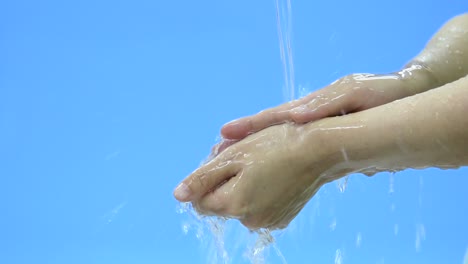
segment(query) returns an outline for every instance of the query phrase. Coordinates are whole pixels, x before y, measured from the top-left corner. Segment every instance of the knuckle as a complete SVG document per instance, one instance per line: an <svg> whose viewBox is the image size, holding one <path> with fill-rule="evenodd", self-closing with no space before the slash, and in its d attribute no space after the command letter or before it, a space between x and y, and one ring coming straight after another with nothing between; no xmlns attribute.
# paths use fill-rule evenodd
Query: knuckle
<svg viewBox="0 0 468 264"><path fill-rule="evenodd" d="M199 186L199 188L205 188L207 184L206 182L207 180L206 174L204 170L200 170L196 175L195 173L194 180L195 184Z"/></svg>
<svg viewBox="0 0 468 264"><path fill-rule="evenodd" d="M225 216L226 207L227 205L226 201L227 200L215 193L210 193L210 194L200 200L194 204L194 206L198 213L209 216L212 215Z"/></svg>
<svg viewBox="0 0 468 264"><path fill-rule="evenodd" d="M210 186L211 177L209 177L209 172L206 168L202 167L193 173L188 182L187 185L189 189L192 193L197 193L201 195L202 194L207 191L207 190L211 185Z"/></svg>
<svg viewBox="0 0 468 264"><path fill-rule="evenodd" d="M249 211L247 204L241 200L234 200L230 197L226 197L226 199L232 201L229 203L229 207L226 208L226 214L233 217L238 218L244 218L247 214L248 216L248 209Z"/></svg>
<svg viewBox="0 0 468 264"><path fill-rule="evenodd" d="M289 117L293 122L298 123L304 123L306 119L304 117L304 113L302 112L290 111L289 113Z"/></svg>

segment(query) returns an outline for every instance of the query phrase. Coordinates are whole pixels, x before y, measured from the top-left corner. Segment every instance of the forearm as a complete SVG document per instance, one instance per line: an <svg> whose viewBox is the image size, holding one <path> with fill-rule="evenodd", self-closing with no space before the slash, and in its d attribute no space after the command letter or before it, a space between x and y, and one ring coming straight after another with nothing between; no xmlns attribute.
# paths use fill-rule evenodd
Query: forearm
<svg viewBox="0 0 468 264"><path fill-rule="evenodd" d="M330 167L325 174L331 177L338 178L353 172L363 172L367 174L372 174L379 171L395 171L411 168L439 167L444 168L468 165L468 90L468 77L466 77L436 89L364 111L338 117L329 118L305 125L304 130L314 133L306 133L304 145L304 156L312 155L314 149L307 149L308 141L313 140L319 135L323 142L323 147L328 149L328 160L332 160Z"/></svg>
<svg viewBox="0 0 468 264"><path fill-rule="evenodd" d="M414 94L426 91L430 89L435 88L462 78L468 74L468 13L455 17L446 23L432 38L421 53L419 54L398 73L404 80L411 83L411 89L410 93Z"/></svg>

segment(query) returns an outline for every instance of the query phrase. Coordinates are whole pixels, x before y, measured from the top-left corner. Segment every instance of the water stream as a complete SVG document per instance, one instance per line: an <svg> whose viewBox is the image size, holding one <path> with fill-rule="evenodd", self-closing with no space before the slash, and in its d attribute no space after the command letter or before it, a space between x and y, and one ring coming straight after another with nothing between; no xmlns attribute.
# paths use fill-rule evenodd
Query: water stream
<svg viewBox="0 0 468 264"><path fill-rule="evenodd" d="M277 29L278 33L280 52L280 56L283 69L284 81L284 85L283 89L285 100L288 101L296 99L295 96L294 70L294 66L292 48L292 21L291 0L275 0L276 10Z"/></svg>
<svg viewBox="0 0 468 264"><path fill-rule="evenodd" d="M270 257L269 252L273 251L279 263L288 263L275 242L276 234L266 229L253 232L247 230L236 221L215 217L206 217L198 215L188 203L180 205L178 212L190 216L182 225L182 229L185 234L193 233L207 251L207 263L240 263L246 261L252 264L263 264ZM284 100L289 101L297 99L295 80L292 41L292 8L290 0L275 0L276 22L279 45L280 59L284 78L283 89ZM422 242L426 239L426 231L419 212L417 221L416 226L416 238L415 245L416 251L420 251ZM334 264L340 264L344 263L344 248L337 248L334 255ZM345 192L349 177L336 181L336 189L340 195ZM389 187L388 194L392 195L395 191L395 180L393 172L389 176ZM360 249L363 237L362 232L358 231L355 240L355 247ZM419 189L419 211L422 207L422 178L420 178ZM333 215L329 230L334 231L337 225L337 217ZM396 222L392 227L392 232L397 237L399 230L399 226ZM319 207L318 196L313 203L314 209ZM392 199L390 212L395 212L395 204ZM302 91L298 96L304 96L306 91ZM313 219L307 224L313 224ZM238 260L240 255L243 260ZM310 217L314 218L315 213Z"/></svg>
<svg viewBox="0 0 468 264"><path fill-rule="evenodd" d="M188 215L188 219L182 224L182 231L186 234L193 232L202 245L206 247L208 263L221 263L226 264L239 262L235 260L240 247L245 247L242 255L245 260L252 264L264 264L269 255L270 248L273 250L280 263L286 264L287 262L280 250L275 243L275 234L267 229L262 229L254 232L248 231L240 225L236 220L234 225L226 219L218 217L212 217L200 216L192 207L190 203L181 203L177 211L182 214ZM285 101L295 100L294 71L294 67L292 49L292 21L291 0L275 0L277 27L279 42L281 64L283 69L284 81L283 90ZM233 233L237 234L233 239Z"/></svg>

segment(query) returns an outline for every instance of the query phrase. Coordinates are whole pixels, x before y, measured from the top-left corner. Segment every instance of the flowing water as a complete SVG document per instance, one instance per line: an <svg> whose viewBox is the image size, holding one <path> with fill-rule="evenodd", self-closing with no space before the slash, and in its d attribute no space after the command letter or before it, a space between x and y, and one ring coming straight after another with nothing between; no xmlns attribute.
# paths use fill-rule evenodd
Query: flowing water
<svg viewBox="0 0 468 264"><path fill-rule="evenodd" d="M292 21L291 0L275 0L276 10L277 29L278 33L280 52L280 56L283 69L284 81L284 85L283 90L286 101L293 100L295 99L294 67L292 48Z"/></svg>
<svg viewBox="0 0 468 264"><path fill-rule="evenodd" d="M236 221L231 221L226 218L201 216L193 209L190 203L181 203L178 208L177 212L188 216L188 218L182 225L182 230L185 235L193 232L206 254L207 263L221 263L225 264L238 263L243 263L246 261L253 264L261 264L268 263L270 249L273 249L275 256L280 263L286 264L287 262L285 258L279 249L275 244L275 234L267 229L263 229L253 232L247 230Z"/></svg>
<svg viewBox="0 0 468 264"><path fill-rule="evenodd" d="M269 250L272 248L280 263L286 264L287 262L280 250L275 243L275 235L269 229L263 229L253 232L249 231L245 232L245 228L239 226L237 222L233 225L226 219L218 217L212 217L200 216L192 207L190 203L181 203L177 211L190 217L182 225L182 231L186 234L193 232L202 245L206 246L208 263L235 263L236 259L236 254L241 247L245 247L242 254L244 259L253 264L262 264L267 263L266 259L269 255ZM285 101L295 100L294 67L292 49L292 21L291 0L275 0L277 27L279 41L280 57L283 70L284 79L283 90ZM237 237L231 238L233 232L237 233ZM239 228L244 228L244 232L240 231Z"/></svg>
<svg viewBox="0 0 468 264"><path fill-rule="evenodd" d="M284 263L288 263L275 242L276 235L269 230L263 229L255 232L251 232L242 227L237 221L231 221L217 217L204 217L197 214L193 209L190 204L180 204L179 213L189 214L189 219L182 224L182 229L185 234L194 233L196 237L204 247L206 247L208 263L239 263L238 255L241 255L244 261L254 264L262 264L267 262L266 259L270 257L268 252L272 249L279 262ZM284 78L283 89L283 95L286 101L297 99L295 83L294 66L292 42L292 8L290 0L275 0L276 22L279 43L280 59ZM416 225L416 238L415 245L416 251L420 251L421 243L425 240L426 234L425 227L419 216ZM338 191L338 195L345 192L349 178L347 177L335 182ZM344 256L343 249L339 248L335 252L334 264L340 264L344 263ZM362 233L358 231L355 240L356 249L361 247L362 239ZM394 174L390 174L389 194L394 194ZM332 216L332 221L330 225L331 232L336 229L337 221L336 216ZM422 177L421 179L419 193L419 208L422 204ZM398 234L399 226L395 223L393 227L395 236ZM314 207L319 207L318 197L314 202ZM395 212L395 204L391 203L391 212ZM299 96L303 96L307 93L304 89ZM347 155L343 148L344 157L347 161Z"/></svg>

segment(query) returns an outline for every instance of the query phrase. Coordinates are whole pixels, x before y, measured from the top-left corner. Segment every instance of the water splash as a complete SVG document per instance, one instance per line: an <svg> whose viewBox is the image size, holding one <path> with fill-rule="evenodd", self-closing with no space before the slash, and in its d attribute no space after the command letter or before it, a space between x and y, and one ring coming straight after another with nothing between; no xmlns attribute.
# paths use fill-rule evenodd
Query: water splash
<svg viewBox="0 0 468 264"><path fill-rule="evenodd" d="M279 42L280 50L280 55L283 68L283 74L285 78L284 88L284 92L286 101L295 100L294 71L294 67L292 49L292 21L291 0L275 0L276 10L277 26Z"/></svg>
<svg viewBox="0 0 468 264"><path fill-rule="evenodd" d="M348 184L349 176L346 176L342 178L337 180L336 181L337 186L340 192L340 193L344 193L346 189Z"/></svg>
<svg viewBox="0 0 468 264"><path fill-rule="evenodd" d="M208 261L211 263L221 263L226 264L231 263L230 258L225 248L224 240L225 234L225 225L226 219L218 217L202 217L195 211L190 203L180 203L176 211L180 214L184 214L188 215L190 219L186 221L182 224L182 231L187 235L192 230L194 230L196 238L204 245L208 245ZM206 235L206 231L209 231L209 236Z"/></svg>
<svg viewBox="0 0 468 264"><path fill-rule="evenodd" d="M275 244L275 239L270 230L266 229L262 229L256 232L258 236L253 247L246 252L245 255L249 260L253 264L262 264L266 263L265 260L265 255L266 249L267 251L271 245L275 251L275 252L280 259L283 264L287 264L285 257L283 255L279 249Z"/></svg>
<svg viewBox="0 0 468 264"><path fill-rule="evenodd" d="M266 259L269 254L269 249L272 248L280 260L280 263L287 264L287 261L279 249L275 244L275 236L269 229L262 229L254 232L248 231L235 221L228 221L228 219L220 217L202 216L195 211L190 203L179 203L177 210L178 213L188 215L190 219L183 222L181 227L184 234L187 235L193 231L196 237L207 252L207 263L221 263L225 264L238 263L235 259L236 254L241 246L246 245L243 256L250 264L262 264L266 263ZM233 233L235 237L232 237ZM243 230L238 230L240 228Z"/></svg>
<svg viewBox="0 0 468 264"><path fill-rule="evenodd" d="M337 264L342 264L343 262L343 254L341 250L339 249L337 249L335 253L335 259L334 263Z"/></svg>
<svg viewBox="0 0 468 264"><path fill-rule="evenodd" d="M286 101L294 100L296 96L295 94L294 75L294 67L292 51L292 21L291 0L275 0L278 36L279 42L281 62L282 62L284 78L284 94ZM202 217L195 212L189 203L184 203L179 206L178 213L189 213L191 220L182 224L182 230L184 234L188 234L194 227L196 230L196 238L203 242L206 239L205 230L209 230L212 234L215 246L218 250L209 250L212 252L209 263L230 263L231 259L227 252L225 243L226 223L226 219L222 219L215 217ZM256 232L257 237L254 246L244 254L253 264L262 264L265 260L264 256L267 249L272 246L283 264L287 262L280 251L274 244L274 239L269 230L262 230ZM216 148L213 150L211 155L199 165L203 165L217 155L219 151L220 144L216 144ZM226 141L219 137L218 142Z"/></svg>

